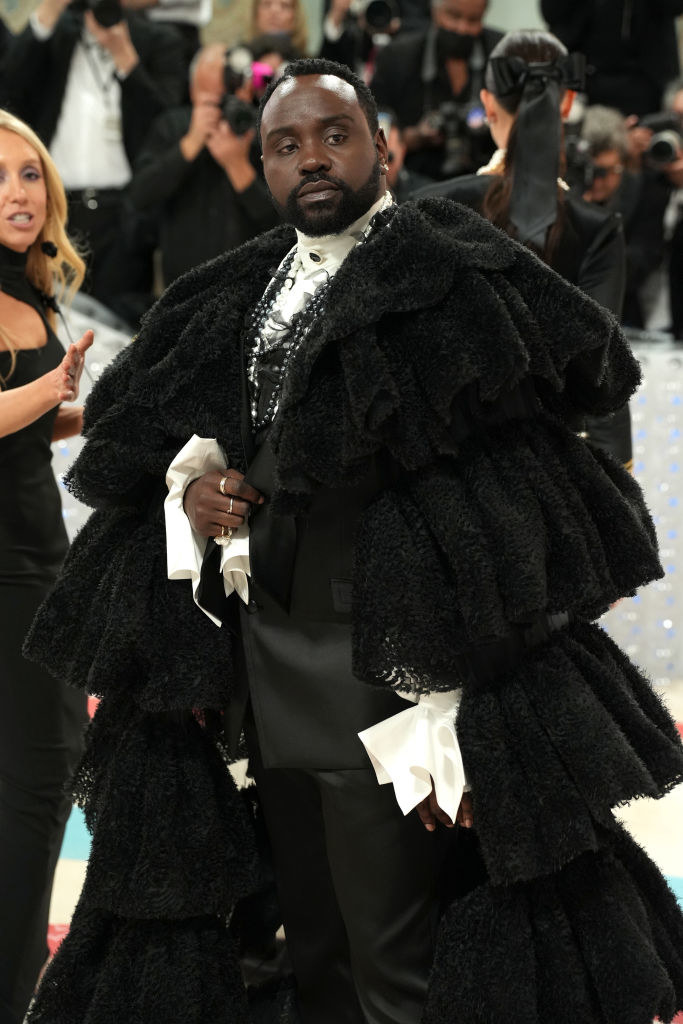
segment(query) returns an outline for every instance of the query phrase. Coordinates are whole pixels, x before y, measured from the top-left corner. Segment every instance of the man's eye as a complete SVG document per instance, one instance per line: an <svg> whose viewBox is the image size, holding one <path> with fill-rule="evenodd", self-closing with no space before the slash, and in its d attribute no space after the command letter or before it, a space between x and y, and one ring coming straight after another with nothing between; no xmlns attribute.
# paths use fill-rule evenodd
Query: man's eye
<svg viewBox="0 0 683 1024"><path fill-rule="evenodd" d="M331 142L336 145L344 141L346 137L344 133L339 132L335 132L328 135L327 140L329 142Z"/></svg>

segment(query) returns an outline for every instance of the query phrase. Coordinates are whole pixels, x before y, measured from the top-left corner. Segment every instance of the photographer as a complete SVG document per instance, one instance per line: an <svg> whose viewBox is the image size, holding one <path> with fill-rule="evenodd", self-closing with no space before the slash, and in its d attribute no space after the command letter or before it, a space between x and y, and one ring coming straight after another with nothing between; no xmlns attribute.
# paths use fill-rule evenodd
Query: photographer
<svg viewBox="0 0 683 1024"><path fill-rule="evenodd" d="M647 277L661 264L664 253L664 216L671 192L671 185L666 176L647 160L640 158L631 143L627 122L617 110L599 106L588 107L581 130L581 142L589 159L587 180L583 184L583 198L607 210L619 212L622 216L627 250L627 270L623 322L628 326L642 328L645 322L640 290Z"/></svg>
<svg viewBox="0 0 683 1024"><path fill-rule="evenodd" d="M333 0L323 22L323 39L319 56L345 64L353 70L367 83L372 79L378 54L402 28L402 18L397 0L361 0L360 4L355 0Z"/></svg>
<svg viewBox="0 0 683 1024"><path fill-rule="evenodd" d="M155 121L147 143L138 158L130 191L131 202L140 210L156 209L158 213L163 280L166 286L187 270L244 242L278 222L256 167L253 127L248 127L255 88L262 84L252 78L231 71L224 44L216 43L201 49L190 69L191 106L169 110ZM231 53L247 54L243 47ZM226 77L229 88L226 101Z"/></svg>
<svg viewBox="0 0 683 1024"><path fill-rule="evenodd" d="M488 0L432 0L431 24L427 30L400 36L380 52L371 86L379 107L394 109L403 128L407 150L406 167L436 181L471 172L487 160L493 150L479 97L488 56L503 34L483 26Z"/></svg>
<svg viewBox="0 0 683 1024"><path fill-rule="evenodd" d="M85 290L132 323L151 287L151 251L146 238L147 226L132 216L125 203L125 189L131 178L131 165L140 150L156 114L180 101L185 84L180 39L172 29L153 24L139 15L124 15L116 0L41 0L24 30L11 45L6 59L4 88L7 107L33 126L48 147L67 189L70 231L89 254Z"/></svg>

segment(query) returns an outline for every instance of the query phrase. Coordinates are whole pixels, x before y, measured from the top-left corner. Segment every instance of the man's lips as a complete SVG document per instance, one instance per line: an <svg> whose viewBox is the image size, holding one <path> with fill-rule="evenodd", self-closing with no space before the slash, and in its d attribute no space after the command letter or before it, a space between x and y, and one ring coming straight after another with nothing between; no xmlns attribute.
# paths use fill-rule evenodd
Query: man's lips
<svg viewBox="0 0 683 1024"><path fill-rule="evenodd" d="M318 180L318 181L307 183L300 188L297 194L298 197L315 193L321 193L333 190L338 190L338 187L332 183L323 179Z"/></svg>

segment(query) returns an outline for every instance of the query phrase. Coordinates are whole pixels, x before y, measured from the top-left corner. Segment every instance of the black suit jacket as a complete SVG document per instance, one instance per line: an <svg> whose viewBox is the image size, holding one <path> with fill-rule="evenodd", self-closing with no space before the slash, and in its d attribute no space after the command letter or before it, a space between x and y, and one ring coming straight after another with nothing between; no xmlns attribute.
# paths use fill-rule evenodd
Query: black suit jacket
<svg viewBox="0 0 683 1024"><path fill-rule="evenodd" d="M37 39L29 24L10 45L4 65L3 104L33 127L49 147L60 116L71 60L82 29L82 16L68 9L60 18L52 35L45 41ZM143 143L153 118L167 107L180 103L185 86L185 75L180 38L173 29L158 25L138 16L132 15L126 17L133 43L141 61L121 83L123 138L128 159L132 162Z"/></svg>
<svg viewBox="0 0 683 1024"><path fill-rule="evenodd" d="M430 35L433 30L431 25L427 30L401 35L379 53L371 88L380 110L388 108L396 113L399 123L403 126L417 125L424 115L438 108L440 102L454 99L443 69L432 83L425 81L424 69L425 53ZM443 159L443 150L426 149L407 155L406 167L434 179L443 176L438 172ZM473 171L491 155L493 148L487 131L474 141L470 167L465 169ZM496 44L502 37L502 33L494 29L484 28L481 39L486 60ZM470 82L458 100L477 102L479 87L470 75Z"/></svg>
<svg viewBox="0 0 683 1024"><path fill-rule="evenodd" d="M541 0L541 11L551 30L570 50L585 53L588 63L586 88L591 103L598 103L616 107L625 113L642 115L658 109L664 85L680 73L675 18L683 14L683 0L603 0L602 4L589 0Z"/></svg>

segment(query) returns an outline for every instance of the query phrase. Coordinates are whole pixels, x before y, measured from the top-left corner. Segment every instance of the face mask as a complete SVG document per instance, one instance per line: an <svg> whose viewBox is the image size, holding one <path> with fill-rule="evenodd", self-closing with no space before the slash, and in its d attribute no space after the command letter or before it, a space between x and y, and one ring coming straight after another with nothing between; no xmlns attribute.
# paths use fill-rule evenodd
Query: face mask
<svg viewBox="0 0 683 1024"><path fill-rule="evenodd" d="M437 49L439 54L442 59L454 58L468 60L472 53L477 36L455 32L439 27L437 31Z"/></svg>

